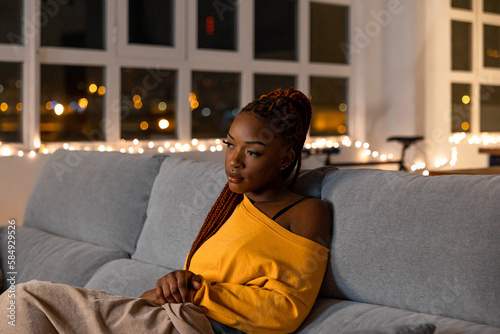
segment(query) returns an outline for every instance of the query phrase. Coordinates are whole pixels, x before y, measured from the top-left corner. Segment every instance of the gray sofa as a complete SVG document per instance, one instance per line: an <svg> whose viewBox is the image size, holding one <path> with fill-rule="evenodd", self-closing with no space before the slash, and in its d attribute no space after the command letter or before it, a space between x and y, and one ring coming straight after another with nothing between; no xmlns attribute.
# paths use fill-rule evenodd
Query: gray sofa
<svg viewBox="0 0 500 334"><path fill-rule="evenodd" d="M318 299L308 318L296 333L431 333L433 323L437 333L500 333L500 176L444 176L426 177L400 172L363 169L341 170L326 167L302 172L294 190L300 193L319 197L331 203L334 214L334 231L329 264ZM189 249L207 213L226 181L222 164L184 160L163 155L132 155L113 152L59 151L54 153L42 168L27 205L23 226L16 226L15 243L15 275L8 266L8 227L1 228L0 256L3 273L3 290L8 289L13 275L17 284L34 279L53 281L128 296L139 296L143 291L153 288L157 279L173 270L182 268Z"/></svg>

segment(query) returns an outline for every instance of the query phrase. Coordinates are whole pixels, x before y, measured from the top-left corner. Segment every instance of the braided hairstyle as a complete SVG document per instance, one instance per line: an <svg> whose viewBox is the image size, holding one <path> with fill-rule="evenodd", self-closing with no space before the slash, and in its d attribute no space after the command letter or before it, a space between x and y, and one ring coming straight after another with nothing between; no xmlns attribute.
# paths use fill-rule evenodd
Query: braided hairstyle
<svg viewBox="0 0 500 334"><path fill-rule="evenodd" d="M293 162L281 172L282 179L285 180L295 171L290 187L294 184L298 176L301 165L301 153L305 142L311 119L311 105L309 100L304 94L299 91L290 88L285 91L278 89L251 102L241 110L241 113L250 113L269 127L271 136L276 136L281 140L283 147L294 150L295 156ZM193 244L186 261L186 269L188 269L193 255L201 245L218 231L218 230L230 216L236 207L243 200L243 195L232 192L226 184L205 220L196 239Z"/></svg>

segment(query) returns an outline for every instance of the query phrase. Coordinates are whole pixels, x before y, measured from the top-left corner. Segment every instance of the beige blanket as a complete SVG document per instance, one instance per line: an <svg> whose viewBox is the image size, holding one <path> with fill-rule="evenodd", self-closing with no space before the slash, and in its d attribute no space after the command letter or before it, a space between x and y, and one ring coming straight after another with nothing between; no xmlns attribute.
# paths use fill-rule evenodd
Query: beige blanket
<svg viewBox="0 0 500 334"><path fill-rule="evenodd" d="M160 307L144 299L116 296L105 292L72 287L67 285L38 281L32 281L15 286L15 291L8 290L0 296L0 334L14 333L18 334L25 333L103 333L138 334L147 333L186 334L214 334L208 319L195 304L166 304Z"/></svg>

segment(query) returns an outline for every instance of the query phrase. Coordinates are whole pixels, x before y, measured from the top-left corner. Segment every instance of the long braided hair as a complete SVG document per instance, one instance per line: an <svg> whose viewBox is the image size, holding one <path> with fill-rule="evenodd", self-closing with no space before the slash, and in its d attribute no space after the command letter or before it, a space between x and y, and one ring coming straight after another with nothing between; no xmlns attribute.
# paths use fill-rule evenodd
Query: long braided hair
<svg viewBox="0 0 500 334"><path fill-rule="evenodd" d="M281 175L283 180L287 179L291 175L295 168L295 173L291 182L290 187L294 184L298 176L301 165L301 153L305 142L311 119L311 105L309 100L304 94L299 91L290 88L285 91L278 89L253 101L243 108L241 112L250 113L269 127L271 131L271 135L276 135L281 141L283 146L288 149L292 149L295 153L295 157L292 163L283 170ZM205 241L215 234L218 230L230 216L236 207L243 200L243 195L232 192L226 184L205 220L196 239L193 244L186 261L186 269L188 269L193 255Z"/></svg>

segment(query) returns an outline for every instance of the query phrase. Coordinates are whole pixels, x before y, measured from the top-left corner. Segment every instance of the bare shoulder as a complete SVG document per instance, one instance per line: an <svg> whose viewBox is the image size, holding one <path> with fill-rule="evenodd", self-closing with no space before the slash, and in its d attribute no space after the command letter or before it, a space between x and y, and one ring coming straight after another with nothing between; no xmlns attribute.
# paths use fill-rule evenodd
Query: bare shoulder
<svg viewBox="0 0 500 334"><path fill-rule="evenodd" d="M290 216L290 231L314 241L326 247L329 247L332 227L332 213L329 204L322 200L316 198L312 198L303 201L297 205L294 209L293 215Z"/></svg>

